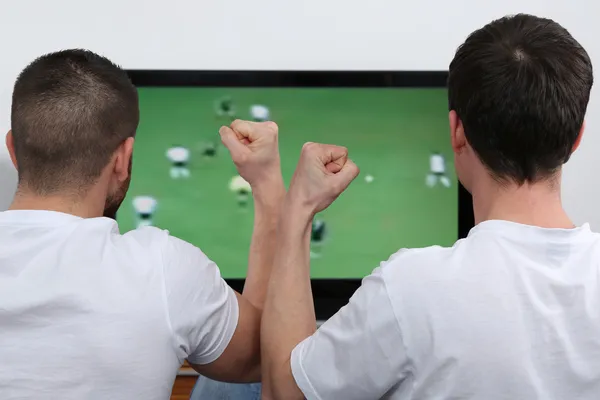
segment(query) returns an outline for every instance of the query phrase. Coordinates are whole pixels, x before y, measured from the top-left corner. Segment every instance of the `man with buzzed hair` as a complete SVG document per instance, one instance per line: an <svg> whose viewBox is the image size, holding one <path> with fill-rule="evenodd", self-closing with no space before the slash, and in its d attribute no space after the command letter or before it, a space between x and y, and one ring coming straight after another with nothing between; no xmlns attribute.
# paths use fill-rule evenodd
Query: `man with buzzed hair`
<svg viewBox="0 0 600 400"><path fill-rule="evenodd" d="M255 224L249 258L249 270L243 294L235 293L222 279L218 267L201 250L151 226L121 235L114 217L127 192L131 176L133 147L139 116L137 92L124 71L105 58L86 50L68 50L41 56L22 71L14 86L11 120L12 129L6 136L7 147L18 174L18 189L9 210L0 214L0 399L23 399L46 398L69 399L168 399L178 369L185 359L202 375L229 382L254 382L260 379L259 326L274 249L276 227L284 190L277 144L277 127L273 123L257 124L238 121L220 130L221 138L231 154L241 176L250 183L255 200Z"/></svg>
<svg viewBox="0 0 600 400"><path fill-rule="evenodd" d="M23 70L15 83L12 100L11 119L12 129L6 140L13 161L18 168L18 190L16 200L29 199L29 194L48 199L63 198L65 193L72 200L83 197L97 180L112 157L117 159L117 174L121 186L109 188L104 207L104 215L113 217L129 186L133 140L139 120L139 112L137 91L123 71L106 59L87 51L75 50L47 55L38 59ZM75 207L83 203L71 201ZM102 196L97 196L96 201L100 201ZM82 210L85 215L90 211ZM118 148L121 152L114 154Z"/></svg>

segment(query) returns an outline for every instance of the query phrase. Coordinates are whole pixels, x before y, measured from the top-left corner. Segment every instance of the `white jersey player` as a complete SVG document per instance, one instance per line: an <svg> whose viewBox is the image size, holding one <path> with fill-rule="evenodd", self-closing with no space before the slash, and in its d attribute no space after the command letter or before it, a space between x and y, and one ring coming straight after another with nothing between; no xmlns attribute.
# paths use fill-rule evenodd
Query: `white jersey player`
<svg viewBox="0 0 600 400"><path fill-rule="evenodd" d="M233 192L237 194L237 198L239 206L244 206L247 204L252 190L250 184L240 176L236 175L230 180L229 189Z"/></svg>
<svg viewBox="0 0 600 400"><path fill-rule="evenodd" d="M172 179L187 178L191 175L188 167L190 157L190 153L189 149L179 146L169 148L166 154L167 157L171 163L170 175Z"/></svg>
<svg viewBox="0 0 600 400"><path fill-rule="evenodd" d="M137 227L139 228L145 226L152 226L152 218L156 210L157 204L157 200L152 197L148 196L138 196L133 199L132 203L137 216Z"/></svg>
<svg viewBox="0 0 600 400"><path fill-rule="evenodd" d="M430 157L430 172L427 176L427 181L426 179L427 186L431 187L435 186L439 182L445 187L450 187L451 185L450 179L446 176L446 164L445 159L443 155L439 153L433 153Z"/></svg>
<svg viewBox="0 0 600 400"><path fill-rule="evenodd" d="M255 121L260 122L264 122L269 120L270 118L270 112L269 108L263 105L252 105L250 109L251 118Z"/></svg>

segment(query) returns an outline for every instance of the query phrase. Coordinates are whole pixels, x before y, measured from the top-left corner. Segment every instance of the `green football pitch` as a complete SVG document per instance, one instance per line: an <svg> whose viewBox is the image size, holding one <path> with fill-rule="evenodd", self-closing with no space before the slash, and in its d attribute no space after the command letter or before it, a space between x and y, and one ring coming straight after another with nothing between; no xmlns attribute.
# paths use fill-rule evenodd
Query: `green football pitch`
<svg viewBox="0 0 600 400"><path fill-rule="evenodd" d="M289 182L303 143L310 141L344 145L361 170L361 175L331 207L318 216L327 226L326 238L310 265L313 278L362 278L400 248L451 244L457 239L458 223L457 185L452 160L447 123L447 97L444 89L382 89L152 88L140 88L141 119L136 140L131 188L118 216L121 232L134 229L136 217L130 200L135 196L148 195L159 200L153 224L197 246L218 264L225 278L241 278L245 276L253 221L252 204L245 209L238 207L235 194L229 191L228 184L236 172L226 149L220 145L218 129L225 121L216 116L215 101L226 95L232 98L239 118L248 118L251 104L266 104L280 129L280 148L284 178ZM189 148L191 176L187 179L170 179L170 165L166 157L166 150L175 145ZM437 150L445 156L452 187L427 187L425 183L429 168L429 156ZM201 150L210 142L219 144L216 157L204 158ZM374 178L371 183L364 179L368 174Z"/></svg>

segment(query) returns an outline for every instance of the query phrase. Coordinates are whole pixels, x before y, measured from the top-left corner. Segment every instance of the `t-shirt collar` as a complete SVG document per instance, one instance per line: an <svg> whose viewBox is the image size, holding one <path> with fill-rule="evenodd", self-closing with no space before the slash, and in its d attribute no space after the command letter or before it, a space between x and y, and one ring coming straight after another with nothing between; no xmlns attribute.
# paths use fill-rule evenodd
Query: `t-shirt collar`
<svg viewBox="0 0 600 400"><path fill-rule="evenodd" d="M61 225L82 221L85 219L71 214L56 211L44 210L9 210L7 211L0 212L0 225L38 225L36 226ZM98 217L96 218L90 218L86 220L94 220L103 223L114 225L113 230L117 229L118 230L116 221L105 217Z"/></svg>
<svg viewBox="0 0 600 400"><path fill-rule="evenodd" d="M537 226L529 225L503 220L488 220L480 223L471 229L468 236L471 236L480 232L493 232L517 238L527 235L544 235L555 240L571 240L579 235L592 232L591 231L588 223L572 228L542 228Z"/></svg>

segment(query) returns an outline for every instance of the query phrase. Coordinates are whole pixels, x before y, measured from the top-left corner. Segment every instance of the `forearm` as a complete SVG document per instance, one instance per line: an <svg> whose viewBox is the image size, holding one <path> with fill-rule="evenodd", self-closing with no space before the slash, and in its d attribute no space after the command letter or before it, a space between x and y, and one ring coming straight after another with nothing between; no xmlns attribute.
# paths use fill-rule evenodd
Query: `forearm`
<svg viewBox="0 0 600 400"><path fill-rule="evenodd" d="M242 295L253 305L259 309L263 310L268 285L275 254L278 224L285 195L283 180L279 177L254 189L254 202L255 206L254 225L248 260L248 272Z"/></svg>
<svg viewBox="0 0 600 400"><path fill-rule="evenodd" d="M296 345L316 331L316 322L310 280L310 234L312 215L286 202L282 214L279 232L277 249L262 321L261 345L263 354L263 381L266 391L276 398L289 399L302 396L291 375L290 362L290 355Z"/></svg>

